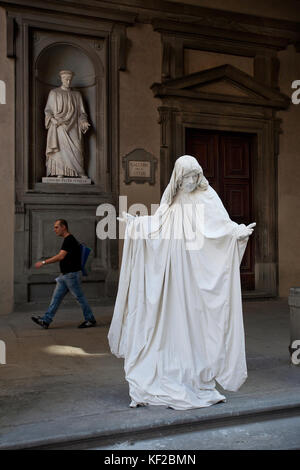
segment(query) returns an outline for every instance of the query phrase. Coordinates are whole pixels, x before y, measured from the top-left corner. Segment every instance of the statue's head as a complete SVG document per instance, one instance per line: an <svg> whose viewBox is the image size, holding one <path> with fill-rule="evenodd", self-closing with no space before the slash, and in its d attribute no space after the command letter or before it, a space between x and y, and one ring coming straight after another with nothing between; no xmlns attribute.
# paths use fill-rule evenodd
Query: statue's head
<svg viewBox="0 0 300 470"><path fill-rule="evenodd" d="M208 186L208 183L205 177L204 177L202 168L196 159L192 156L188 155L184 155L176 160L173 172L174 172L175 188L183 189L184 192L191 192L198 187L205 190Z"/></svg>
<svg viewBox="0 0 300 470"><path fill-rule="evenodd" d="M183 155L176 160L173 171L171 176L170 181L165 191L161 200L161 203L172 204L174 198L178 190L181 189L185 192L191 193L196 189L205 190L208 188L209 184L207 180L204 176L202 168L195 157L188 155Z"/></svg>
<svg viewBox="0 0 300 470"><path fill-rule="evenodd" d="M59 73L61 80L62 84L65 88L69 88L71 84L72 79L75 73L69 70L63 70L59 72Z"/></svg>
<svg viewBox="0 0 300 470"><path fill-rule="evenodd" d="M199 173L195 171L190 172L183 175L178 183L178 188L182 189L184 192L188 193L193 191L196 189L198 182L198 175Z"/></svg>

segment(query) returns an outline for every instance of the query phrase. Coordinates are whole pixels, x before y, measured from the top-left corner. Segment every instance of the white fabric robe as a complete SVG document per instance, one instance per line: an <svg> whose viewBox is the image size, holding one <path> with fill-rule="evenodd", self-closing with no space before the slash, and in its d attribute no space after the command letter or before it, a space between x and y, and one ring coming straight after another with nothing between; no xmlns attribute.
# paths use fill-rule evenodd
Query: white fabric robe
<svg viewBox="0 0 300 470"><path fill-rule="evenodd" d="M50 91L45 109L45 125L48 130L47 138L46 159L47 176L63 176L76 177L85 175L82 142L81 122L87 122L87 116L84 109L82 98L80 93L71 89L65 90L61 88L57 88ZM52 116L62 124L57 126L51 122Z"/></svg>
<svg viewBox="0 0 300 470"><path fill-rule="evenodd" d="M209 185L206 190L199 188L188 194L179 189L170 205L161 204L154 216L137 217L127 223L118 291L113 317L108 336L111 351L118 357L125 357L124 366L133 407L137 404L165 405L179 410L209 406L226 398L215 389L216 381L226 390L237 391L247 377L239 266L246 247L248 237L238 240L248 232L244 224L239 225L231 220L216 192ZM192 227L191 208L197 207L196 240L192 244L187 238ZM168 232L173 230L178 234L182 229L183 239L167 238ZM199 223L204 209L204 223ZM142 234L143 238L138 238L136 234ZM169 199L164 195L162 200Z"/></svg>

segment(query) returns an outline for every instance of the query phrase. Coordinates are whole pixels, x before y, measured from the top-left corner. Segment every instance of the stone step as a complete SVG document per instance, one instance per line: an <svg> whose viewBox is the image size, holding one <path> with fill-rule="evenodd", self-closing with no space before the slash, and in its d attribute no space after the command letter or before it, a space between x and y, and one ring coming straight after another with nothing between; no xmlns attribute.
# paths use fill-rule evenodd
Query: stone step
<svg viewBox="0 0 300 470"><path fill-rule="evenodd" d="M251 401L239 399L233 400L229 403L222 403L206 408L191 410L191 413L168 410L161 407L146 407L134 409L128 409L123 412L112 413L106 416L107 423L103 426L103 415L84 416L80 418L64 419L63 427L67 429L67 434L54 435L54 428L62 425L58 421L45 423L48 427L48 432L44 439L40 436L27 441L23 436L23 442L11 444L0 444L0 449L20 449L24 448L33 450L54 449L107 449L126 445L130 442L136 443L160 439L171 438L189 433L200 433L211 430L220 431L225 431L233 427L242 429L259 423L263 426L265 422L279 423L279 420L287 420L293 418L299 418L297 422L300 430L300 399L295 396L283 398L280 403L276 397L268 402L252 396ZM19 436L26 431L25 427L19 426L18 432ZM300 432L299 437L299 449L300 447ZM253 399L256 405L253 407ZM39 423L39 427L43 424Z"/></svg>

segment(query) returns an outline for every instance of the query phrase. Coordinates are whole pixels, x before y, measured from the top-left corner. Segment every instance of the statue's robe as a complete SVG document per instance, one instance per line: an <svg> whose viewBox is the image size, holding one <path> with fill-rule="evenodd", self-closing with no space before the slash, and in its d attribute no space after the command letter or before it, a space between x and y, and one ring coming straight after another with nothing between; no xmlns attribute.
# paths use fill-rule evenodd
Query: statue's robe
<svg viewBox="0 0 300 470"><path fill-rule="evenodd" d="M131 406L141 403L153 405L165 405L179 410L209 406L220 401L225 401L225 397L215 387L217 382L226 390L237 391L247 377L239 266L246 247L249 233L244 223L239 225L231 220L219 197L211 186L204 190L199 188L188 194L179 189L171 204L161 204L154 215L137 217L127 222L118 291L113 317L108 336L111 351L118 357L125 357L124 366L132 401ZM168 200L164 194L162 201Z"/></svg>
<svg viewBox="0 0 300 470"><path fill-rule="evenodd" d="M61 176L76 177L85 175L84 166L83 145L81 127L82 123L87 121L87 117L80 92L74 91L70 89L64 90L61 88L57 88L50 91L45 109L45 125L48 130L47 138L46 159L47 176ZM52 117L59 121L60 125L56 125L51 122Z"/></svg>

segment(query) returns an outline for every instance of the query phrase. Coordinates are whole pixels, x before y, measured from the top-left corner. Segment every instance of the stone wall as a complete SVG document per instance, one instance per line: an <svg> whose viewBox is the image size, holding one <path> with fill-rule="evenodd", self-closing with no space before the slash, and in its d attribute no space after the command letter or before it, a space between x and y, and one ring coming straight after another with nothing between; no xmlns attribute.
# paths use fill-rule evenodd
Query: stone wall
<svg viewBox="0 0 300 470"><path fill-rule="evenodd" d="M289 287L300 286L300 221L299 217L300 211L300 104L291 104L287 112L278 113L282 120L278 164L278 232L279 254L279 295L286 298L289 294ZM280 72L279 83L281 91L290 96L294 90L290 87L294 80L300 80L300 53L296 53L295 48L291 46L285 51L279 53L280 63Z"/></svg>
<svg viewBox="0 0 300 470"><path fill-rule="evenodd" d="M1 225L0 248L0 314L5 314L11 312L13 305L13 264L14 258L13 254L14 250L14 64L13 59L6 59L6 17L4 8L0 8L0 79L5 83L6 93L5 104L0 104L0 176L0 215Z"/></svg>
<svg viewBox="0 0 300 470"><path fill-rule="evenodd" d="M159 164L160 142L160 127L158 123L158 112L159 100L155 99L150 88L153 83L161 81L161 48L160 37L149 24L138 24L133 28L129 28L127 34L129 42L126 71L120 73L120 171L120 196L127 196L127 211L132 204L141 203L147 207L149 215L151 211L151 204L157 204L160 200L160 181ZM121 159L136 148L142 148L156 157L158 161L155 177L155 184L146 183L140 184L133 182L129 184L124 183L125 174ZM119 264L121 264L122 256L123 240L119 239ZM119 228L124 234L125 224Z"/></svg>
<svg viewBox="0 0 300 470"><path fill-rule="evenodd" d="M119 181L119 194L128 197L128 208L135 203L143 203L150 209L151 204L159 202L161 193L160 186L160 130L158 108L161 104L160 100L154 97L150 87L155 82L161 82L162 50L160 33L154 31L151 24L138 23L127 28L127 49L126 70L119 71L119 103L120 109L119 130L120 134L119 157L120 176ZM278 238L279 260L279 296L287 296L289 287L298 285L300 276L299 253L300 222L297 217L300 207L300 188L299 139L300 105L291 105L288 111L281 112L278 116L282 119L278 165ZM0 314L11 312L13 303L14 221L14 163L15 159L14 140L15 119L14 114L14 59L6 59L6 17L4 8L0 8L0 79L6 83L6 104L0 104L0 147L1 151L0 166L0 213L2 222L2 230L0 240ZM238 12L297 21L300 17L300 10L295 10L296 0L262 2L257 0L250 3L231 0L226 3L216 0L212 3L208 1L187 0L182 2L205 7L230 10ZM154 185L132 183L125 185L124 180L123 157L137 148L142 148L156 157L158 161ZM253 76L253 59L240 56L225 56L209 52L202 52L190 49L185 51L185 73L192 73L206 68L220 65L226 61ZM300 79L300 53L296 53L295 48L291 46L278 54L281 63L279 80L280 90L291 97L292 92L291 85L293 80Z"/></svg>
<svg viewBox="0 0 300 470"><path fill-rule="evenodd" d="M161 81L161 51L160 34L154 32L152 26L147 24L137 24L136 26L128 29L127 34L130 42L127 59L126 71L120 73L120 195L128 195L128 207L134 203L143 203L150 209L151 203L159 203L160 197L160 177L158 164L155 177L155 186L148 183L139 184L132 181L128 186L124 182L124 170L122 166L122 157L137 148L142 148L156 157L159 162L160 142L160 127L158 123L159 115L157 109L161 101L153 97L153 93L150 88L153 83Z"/></svg>
<svg viewBox="0 0 300 470"><path fill-rule="evenodd" d="M257 0L246 1L236 0L192 0L169 0L175 3L183 3L191 5L217 9L258 16L265 16L271 18L286 20L296 21L300 19L299 0L263 0L265 1Z"/></svg>
<svg viewBox="0 0 300 470"><path fill-rule="evenodd" d="M300 105L291 104L288 110L277 114L282 119L281 132L279 140L278 171L278 260L279 268L278 272L279 290L279 296L288 297L290 287L299 286L300 274L300 220L295 215L300 213L300 161L299 157L300 149L299 125L300 121ZM211 67L222 65L222 63L229 63L252 75L252 59L234 56L189 50L185 54L185 73L193 73ZM292 45L287 50L279 52L280 68L279 83L280 91L288 96L292 95L293 90L290 86L294 80L300 80L300 55Z"/></svg>

